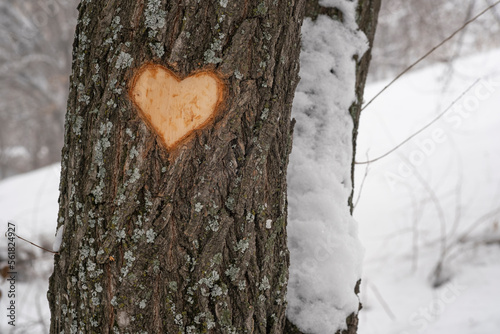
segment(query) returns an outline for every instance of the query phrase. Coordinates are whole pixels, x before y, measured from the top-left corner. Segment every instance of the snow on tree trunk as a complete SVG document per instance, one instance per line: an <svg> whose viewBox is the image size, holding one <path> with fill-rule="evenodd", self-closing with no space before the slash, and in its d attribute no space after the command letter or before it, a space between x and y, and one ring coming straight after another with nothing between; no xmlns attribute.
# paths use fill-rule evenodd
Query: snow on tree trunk
<svg viewBox="0 0 500 334"><path fill-rule="evenodd" d="M287 314L291 323L287 323L287 333L357 333L357 314L361 306L358 298L363 250L357 236L357 223L351 218L355 143L359 118L359 113L371 53L366 52L373 39L381 0L372 0L356 2L344 0L309 1L302 30L301 79L297 89L292 116L297 119L288 176L289 194L289 212L288 243L291 255L290 278L287 295L289 303Z"/></svg>
<svg viewBox="0 0 500 334"><path fill-rule="evenodd" d="M51 333L282 333L285 320L286 296L289 260L286 229L287 215L286 174L292 140L291 105L298 78L300 34L304 3L300 0L273 0L167 1L163 0L125 1L100 1L82 0L74 45L73 66L67 112L62 163L58 228L65 227L48 294L51 313ZM224 98L210 124L197 128L173 148L167 148L157 130L149 124L130 99L131 84L135 74L144 64L160 64L182 79L204 70L215 73L225 84Z"/></svg>

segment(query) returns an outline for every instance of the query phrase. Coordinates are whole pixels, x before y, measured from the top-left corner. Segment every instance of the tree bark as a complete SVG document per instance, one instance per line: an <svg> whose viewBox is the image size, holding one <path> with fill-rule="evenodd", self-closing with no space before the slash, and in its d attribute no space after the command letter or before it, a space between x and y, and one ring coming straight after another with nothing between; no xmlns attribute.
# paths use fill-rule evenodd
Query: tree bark
<svg viewBox="0 0 500 334"><path fill-rule="evenodd" d="M353 139L353 158L351 175L354 192L354 175L357 138L363 100L365 86L371 60L372 55L371 51L373 46L375 34L377 26L378 18L382 0L358 0L357 17L358 26L364 33L367 38L369 44L369 48L361 58L356 60L356 102L351 106L350 111L354 123L352 141ZM353 208L353 191L349 200L349 204L352 214Z"/></svg>
<svg viewBox="0 0 500 334"><path fill-rule="evenodd" d="M352 105L349 111L353 119L353 133L352 137L353 147L353 154L351 168L351 177L353 188L348 203L352 213L354 209L354 205L353 200L355 180L354 179L356 151L358 131L365 86L371 59L371 55L378 19L381 3L382 0L358 0L357 13L357 21L359 29L364 33L368 40L369 48L361 58L356 60L356 81L355 86L356 100ZM358 327L358 314L353 313L346 319L347 329L337 334L356 334ZM361 279L356 283L355 293L360 294L360 289ZM358 312L363 308L360 302Z"/></svg>
<svg viewBox="0 0 500 334"><path fill-rule="evenodd" d="M287 211L286 172L292 141L291 104L298 79L300 34L304 5L304 0L195 1L191 0L81 1L73 50L73 64L66 118L60 189L59 227L64 226L63 240L50 281L48 296L51 312L50 333L282 333L284 328L289 258L286 234ZM161 138L144 122L128 95L130 82L137 70L145 63L161 64L182 78L201 70L212 70L223 78L226 90L222 107L211 124L195 132L172 151L166 149Z"/></svg>

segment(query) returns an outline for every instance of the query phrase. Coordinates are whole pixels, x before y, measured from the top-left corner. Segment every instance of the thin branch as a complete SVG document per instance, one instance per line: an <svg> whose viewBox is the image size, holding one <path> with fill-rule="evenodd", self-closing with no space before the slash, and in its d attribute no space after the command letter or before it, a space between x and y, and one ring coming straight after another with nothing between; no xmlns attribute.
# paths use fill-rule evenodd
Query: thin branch
<svg viewBox="0 0 500 334"><path fill-rule="evenodd" d="M481 16L494 7L500 3L500 0L499 0L485 9L477 15L463 24L459 29L454 32L448 37L434 47L424 55L398 75L378 93L366 104L361 109L362 112L365 109L379 96L387 89L396 81L405 74L427 57L437 49L451 39L458 33Z"/></svg>
<svg viewBox="0 0 500 334"><path fill-rule="evenodd" d="M426 180L422 176L415 168L414 172L417 179L423 186L429 195L431 200L434 205L439 219L441 236L440 234L440 245L441 249L439 262L435 272L437 282L441 281L440 278L442 270L441 264L445 261L442 260L446 257L447 251L447 225L445 215L440 201L434 190ZM435 282L434 285L438 286L441 285Z"/></svg>
<svg viewBox="0 0 500 334"><path fill-rule="evenodd" d="M372 290L373 291L376 298L379 302L388 316L393 321L397 320L396 316L394 314L388 304L382 296L377 288L374 284L370 282L370 284L367 284Z"/></svg>
<svg viewBox="0 0 500 334"><path fill-rule="evenodd" d="M492 10L492 14L497 21L497 23L499 23L500 25L500 15L494 10ZM490 0L485 0L485 1L488 5L492 5L491 4Z"/></svg>
<svg viewBox="0 0 500 334"><path fill-rule="evenodd" d="M20 236L15 233L14 234L15 236L20 239L33 245L34 246L35 246L45 251L55 254L60 254L57 252L55 252L51 250L49 250L30 241Z"/></svg>
<svg viewBox="0 0 500 334"><path fill-rule="evenodd" d="M387 156L395 151L416 136L422 132L433 124L441 118L445 114L467 93L481 80L477 79L458 97L441 113L430 122L426 125L410 136L408 138L392 149L384 154L374 159L368 161L360 162L356 162L354 163L360 165L363 164L369 164L377 161Z"/></svg>
<svg viewBox="0 0 500 334"><path fill-rule="evenodd" d="M369 163L367 167L366 167L364 175L361 183L359 189L357 197L355 202L353 206L353 213L356 208L360 199L363 189L365 183L369 170Z"/></svg>
<svg viewBox="0 0 500 334"><path fill-rule="evenodd" d="M412 191L408 191L411 198L413 211L412 228L412 252L413 250L412 259L412 273L416 272L418 268L419 256L419 239L420 235L419 231L418 226L423 214L424 209L421 209L421 204L416 199L416 197Z"/></svg>
<svg viewBox="0 0 500 334"><path fill-rule="evenodd" d="M500 213L500 207L497 207L477 219L474 223L470 225L468 229L464 232L462 234L458 239L457 237L456 243L463 242L464 242L469 235L470 234L480 225L484 223L489 221L489 219L497 217ZM453 244L448 247L452 248Z"/></svg>
<svg viewBox="0 0 500 334"><path fill-rule="evenodd" d="M455 59L459 57L461 53L461 49L462 49L465 38L466 33L466 29L463 29L460 35L459 35L455 44L455 48L452 55L446 60L447 70L443 81L443 85L442 89L441 94L444 94L447 90L451 81L454 76L454 63ZM475 0L470 0L468 8L466 13L466 17L464 19L464 23L468 21L472 16L475 4Z"/></svg>
<svg viewBox="0 0 500 334"><path fill-rule="evenodd" d="M463 163L462 156L458 154L456 164L458 173L455 192L455 213L454 222L449 234L451 238L457 231L463 217L463 205L462 201L463 189ZM458 150L457 145L454 140L451 140L451 144L454 146L455 150Z"/></svg>
<svg viewBox="0 0 500 334"><path fill-rule="evenodd" d="M434 206L439 220L441 233L440 238L441 254L441 258L445 258L444 257L447 251L447 238L446 219L443 208L441 202L436 193L432 187L429 183L419 172L417 168L413 167L413 172L415 176L424 189L428 194L430 200ZM405 157L401 157L405 162L410 163Z"/></svg>
<svg viewBox="0 0 500 334"><path fill-rule="evenodd" d="M480 217L473 223L470 226L465 232L463 232L461 236L457 238L452 242L448 245L447 256L446 260L449 262L456 258L462 253L459 247L460 244L466 242L467 238L474 230L476 228L486 222L489 222L491 218L497 218L500 214L500 207L497 207Z"/></svg>

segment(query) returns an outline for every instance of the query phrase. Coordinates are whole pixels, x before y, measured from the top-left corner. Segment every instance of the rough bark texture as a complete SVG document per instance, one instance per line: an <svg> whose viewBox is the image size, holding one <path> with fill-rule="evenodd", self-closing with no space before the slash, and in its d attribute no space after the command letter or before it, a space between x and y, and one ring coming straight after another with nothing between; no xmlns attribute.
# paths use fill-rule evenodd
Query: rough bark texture
<svg viewBox="0 0 500 334"><path fill-rule="evenodd" d="M73 64L62 161L59 225L65 228L60 254L56 256L48 296L51 312L51 333L263 333L282 333L284 328L289 257L286 244L287 199L286 188L286 170L292 141L291 104L298 79L300 34L304 4L303 0L228 0L212 1L178 0L100 1L82 0L74 45ZM174 151L167 151L158 137L139 116L128 97L129 82L138 68L148 62L161 64L183 77L200 69L211 68L224 78L227 92L224 104L211 125L197 131Z"/></svg>
<svg viewBox="0 0 500 334"><path fill-rule="evenodd" d="M363 100L365 85L369 69L371 58L371 52L373 45L378 19L380 9L382 0L358 0L357 17L358 26L364 33L368 39L369 47L368 51L360 59L356 59L356 95L357 99L355 103L351 106L350 111L354 124L352 140L353 138L353 159L351 177L354 190L354 175L357 138ZM349 205L351 208L351 214L353 209L353 192L349 200Z"/></svg>
<svg viewBox="0 0 500 334"><path fill-rule="evenodd" d="M348 203L351 209L351 215L354 208L353 203L355 162L358 131L365 86L371 59L371 52L375 35L381 3L382 0L358 0L357 15L357 21L359 29L363 31L368 40L369 48L361 58L356 60L356 84L355 86L356 100L350 108L350 113L353 119L353 133L352 137L353 145L353 158L351 168L351 177L353 188ZM337 334L356 334L358 327L358 314L351 314L346 321L347 323L347 329ZM355 288L355 293L359 295L361 280L359 280ZM363 308L360 302L358 312Z"/></svg>
<svg viewBox="0 0 500 334"><path fill-rule="evenodd" d="M351 209L351 215L354 208L353 204L354 182L355 163L357 139L360 118L365 86L371 59L371 52L375 35L381 3L382 0L358 0L357 15L357 20L358 26L364 33L368 40L369 48L361 58L356 60L356 84L355 86L356 100L350 108L350 112L353 119L353 133L352 137L353 145L353 158L351 168L351 175L353 190L349 199L349 205ZM356 334L358 327L358 314L351 314L346 321L347 323L347 329L339 334ZM359 280L355 288L355 293L359 295L361 280ZM358 312L363 307L360 302Z"/></svg>
<svg viewBox="0 0 500 334"><path fill-rule="evenodd" d="M364 90L367 76L371 59L371 53L381 4L381 0L358 0L357 15L357 20L358 26L365 34L369 43L369 49L360 59L356 59L356 102L351 106L350 111L354 123L352 140L353 142L353 157L351 171L351 177L354 191L354 175L356 148L356 144ZM305 15L315 21L319 15L327 15L333 19L343 21L343 15L342 11L336 8L324 7L316 0L311 0L306 2ZM358 323L358 314L353 312L346 320L347 330L339 331L335 334L353 334L357 333ZM284 333L289 334L306 334L301 331L287 319ZM352 192L348 202L352 214L353 206L353 192ZM354 292L358 295L360 291L360 287L361 281L358 281ZM358 312L363 307L360 302Z"/></svg>

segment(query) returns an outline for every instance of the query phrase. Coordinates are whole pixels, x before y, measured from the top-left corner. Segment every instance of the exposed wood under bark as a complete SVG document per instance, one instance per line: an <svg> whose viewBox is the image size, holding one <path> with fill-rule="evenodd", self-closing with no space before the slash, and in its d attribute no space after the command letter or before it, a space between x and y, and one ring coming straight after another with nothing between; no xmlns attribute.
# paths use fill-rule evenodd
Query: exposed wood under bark
<svg viewBox="0 0 500 334"><path fill-rule="evenodd" d="M224 84L217 74L211 71L200 71L186 78L182 79L164 67L159 65L148 64L141 67L135 75L130 88L130 97L140 111L143 118L163 140L167 148L171 150L175 148L180 141L186 138L195 131L211 123L219 106L221 105L224 93Z"/></svg>

